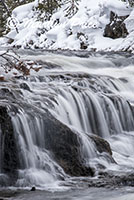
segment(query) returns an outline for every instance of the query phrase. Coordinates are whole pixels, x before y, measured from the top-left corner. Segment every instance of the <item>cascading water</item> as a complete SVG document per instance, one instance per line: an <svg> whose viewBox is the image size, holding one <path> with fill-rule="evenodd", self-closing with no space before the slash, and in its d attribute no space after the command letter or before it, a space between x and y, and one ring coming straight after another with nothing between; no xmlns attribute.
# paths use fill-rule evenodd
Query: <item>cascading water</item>
<svg viewBox="0 0 134 200"><path fill-rule="evenodd" d="M80 161L80 166L83 164L85 172L91 165L96 171L100 169L97 164L101 164L111 170L110 159L107 152L99 151L95 140L103 142L100 137L106 140L110 143L115 162L112 162L113 169L122 171L124 166L128 170L132 170L132 164L134 160L134 149L133 145L134 135L134 117L133 94L134 84L132 73L134 73L133 66L123 66L122 63L115 64L117 61L115 57L95 55L91 55L86 58L72 57L47 53L46 55L42 53L42 55L31 56L26 56L27 59L40 61L42 69L38 72L31 72L31 76L26 79L16 79L10 80L10 87L5 81L0 88L3 96L5 94L5 102L9 102L10 106L15 106L17 111L13 112L9 112L13 128L14 135L17 145L19 161L18 178L17 176L16 186L30 186L34 185L39 186L53 185L58 180L69 178L68 174L74 174L74 171L69 171L68 167L70 160L63 159L75 150L74 157L79 153L79 158L70 162ZM63 149L64 145L63 138L67 141L67 146ZM2 130L0 126L0 135L2 136ZM3 173L1 165L0 167L0 173ZM5 88L10 88L10 91L6 91ZM63 150L63 158L60 157ZM3 159L0 152L0 160ZM4 101L1 96L1 103ZM64 152L65 149L71 152ZM82 171L78 173L82 176ZM2 151L2 146L0 146L1 153ZM26 57L23 54L23 59ZM93 139L94 135L97 138ZM2 137L0 137L1 144ZM71 138L69 134L72 134Z"/></svg>
<svg viewBox="0 0 134 200"><path fill-rule="evenodd" d="M44 129L45 124L43 120L44 119L39 116L37 116L32 114L28 114L24 111L20 109L18 114L14 117L12 117L12 119L14 130L18 143L19 147L18 146L19 156L19 160L21 168L19 171L19 178L16 184L18 186L27 186L31 185L44 186L52 185L58 178L59 177L65 176L65 174L58 164L56 164L50 155L49 151L46 150L45 145L45 138L44 133L45 127Z"/></svg>
<svg viewBox="0 0 134 200"><path fill-rule="evenodd" d="M98 135L104 138L110 137L110 134L116 134L121 133L124 131L129 131L134 130L133 106L126 100L119 96L109 91L105 93L105 91L95 91L94 93L94 88L90 89L90 83L87 82L89 85L88 89L87 87L79 88L79 86L74 89L73 90L73 86L67 89L62 88L58 95L57 99L57 103L55 103L55 108L57 113L57 117L59 117L64 123L72 125L78 129L87 133L93 133ZM109 86L107 83L109 89L110 90Z"/></svg>

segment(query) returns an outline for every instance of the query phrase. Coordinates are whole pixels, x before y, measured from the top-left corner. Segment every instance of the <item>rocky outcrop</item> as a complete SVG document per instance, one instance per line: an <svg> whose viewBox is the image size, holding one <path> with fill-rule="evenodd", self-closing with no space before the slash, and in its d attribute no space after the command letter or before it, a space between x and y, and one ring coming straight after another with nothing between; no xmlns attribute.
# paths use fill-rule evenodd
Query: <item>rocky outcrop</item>
<svg viewBox="0 0 134 200"><path fill-rule="evenodd" d="M11 118L8 113L7 108L6 106L0 106L0 143L0 166L1 172L7 176L5 180L1 179L0 181L0 185L2 185L4 181L7 182L3 184L9 184L7 185L14 184L17 178L18 174L17 175L17 170L19 167L19 162L18 155L17 146L12 125Z"/></svg>
<svg viewBox="0 0 134 200"><path fill-rule="evenodd" d="M112 156L112 152L109 144L106 140L100 137L95 135L91 135L90 137L93 141L95 144L98 151L99 152L101 153L105 152Z"/></svg>
<svg viewBox="0 0 134 200"><path fill-rule="evenodd" d="M88 184L89 187L104 187L102 188L106 187L106 188L110 187L114 188L115 186L115 188L125 186L134 187L134 174L132 173L130 173L119 175L116 174L116 175L105 172L101 172L99 175L99 179L93 180L92 178Z"/></svg>
<svg viewBox="0 0 134 200"><path fill-rule="evenodd" d="M96 135L91 135L89 136L91 140L92 140L95 145L96 149L98 153L99 158L100 157L104 157L105 159L105 161L106 159L108 163L112 163L117 164L113 157L112 156L112 151L109 143L104 139ZM105 168L105 166L99 164L98 167L99 168Z"/></svg>
<svg viewBox="0 0 134 200"><path fill-rule="evenodd" d="M80 148L81 142L79 136L74 132L66 126L57 120L52 117L47 115L47 118L45 118L45 136L46 148L51 151L54 157L54 158L57 162L64 170L67 174L74 176L92 176L95 174L94 173L93 169L84 165L84 161L81 156Z"/></svg>
<svg viewBox="0 0 134 200"><path fill-rule="evenodd" d="M128 32L125 24L124 21L128 16L119 16L112 11L111 10L110 17L110 23L106 25L105 29L104 30L104 37L109 37L113 39L121 38L125 38L128 34Z"/></svg>
<svg viewBox="0 0 134 200"><path fill-rule="evenodd" d="M66 173L72 176L92 176L94 175L94 171L95 170L90 167L85 166L85 162L83 159L81 152L81 148L82 142L80 137L78 133L71 130L70 128L63 124L48 113L44 118L45 130L45 140L46 148L50 151L51 151L55 159L59 165L63 168ZM90 142L92 141L94 144L98 152L98 156L104 156L106 160L110 163L116 163L112 156L112 151L109 143L104 139L98 136L94 135L88 135Z"/></svg>
<svg viewBox="0 0 134 200"><path fill-rule="evenodd" d="M73 131L68 127L61 122L56 119L46 109L46 113L41 113L40 114L38 110L34 110L37 115L36 117L40 116L43 120L44 124L44 133L45 148L51 152L53 158L64 170L68 174L72 176L94 176L94 170L89 166L85 166L85 161L81 153L81 146L82 142L80 137L78 133ZM18 177L17 170L21 168L19 161L19 153L17 141L14 134L13 127L10 115L8 114L8 110L6 106L0 106L0 139L1 145L0 143L1 153L0 157L1 163L1 172L8 175L7 183L1 181L0 184L4 185L8 183L8 185L14 185ZM99 137L95 136L90 137L97 147L98 152L102 153L103 152L107 153L108 155L112 157L112 154L109 143ZM11 104L12 109L14 109L14 113L17 112ZM31 109L30 105L25 109Z"/></svg>

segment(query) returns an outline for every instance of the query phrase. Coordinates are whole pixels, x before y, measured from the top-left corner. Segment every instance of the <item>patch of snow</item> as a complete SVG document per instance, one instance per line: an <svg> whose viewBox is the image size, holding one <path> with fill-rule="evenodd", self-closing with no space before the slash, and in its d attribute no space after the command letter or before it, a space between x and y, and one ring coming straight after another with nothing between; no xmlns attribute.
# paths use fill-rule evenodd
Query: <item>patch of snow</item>
<svg viewBox="0 0 134 200"><path fill-rule="evenodd" d="M48 21L44 20L44 21L38 20L38 14L35 8L38 6L38 0L36 0L31 3L23 5L18 7L13 10L12 15L19 23L17 27L19 31L18 35L15 31L13 26L10 31L6 36L14 39L14 41L11 45L17 46L21 46L23 48L37 48L59 49L57 48L63 49L80 50L82 42L87 45L87 50L92 50L92 49L100 51L101 50L114 51L131 49L133 52L134 46L133 38L134 26L134 11L129 7L127 3L123 2L120 0L80 0L77 13L71 17L67 17L65 11L66 5L64 5L55 12ZM103 36L105 26L109 23L110 19L110 10L121 16L126 15L130 15L125 21L129 34L126 38L113 39L109 38ZM3 44L7 41L4 39L0 39L0 43Z"/></svg>

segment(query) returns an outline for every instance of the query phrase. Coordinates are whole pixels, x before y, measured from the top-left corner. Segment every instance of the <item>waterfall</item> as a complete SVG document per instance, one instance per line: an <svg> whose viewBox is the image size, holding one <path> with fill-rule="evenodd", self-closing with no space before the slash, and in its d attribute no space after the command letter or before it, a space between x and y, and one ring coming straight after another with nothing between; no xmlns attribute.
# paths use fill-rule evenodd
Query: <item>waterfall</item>
<svg viewBox="0 0 134 200"><path fill-rule="evenodd" d="M110 57L97 57L96 61L94 55L88 58L84 58L54 55L35 56L37 60L39 57L43 66L40 72L32 72L30 77L10 80L10 86L6 82L0 87L1 103L3 103L3 99L10 104L10 109L2 122L4 116L0 113L1 120L0 125L0 177L2 174L2 154L3 150L2 143L3 130L1 124L5 124L6 118L11 119L11 125L6 127L9 135L12 123L13 131L12 139L16 145L18 156L18 165L13 165L18 172L15 184L17 186L33 186L31 185L42 186L54 185L58 181L67 179L72 175L76 175L76 171L79 176L85 175L92 171L91 166L97 171L99 169L99 165L111 170L111 162L114 170L123 170L124 165L128 169L132 167L134 160L134 146L133 148L134 132L133 79L130 72L130 68L123 66L121 70ZM10 88L10 92L1 88ZM99 145L104 145L103 149L99 149ZM13 107L16 107L16 112L12 112ZM113 159L110 150L110 146L113 153ZM125 68L127 72L125 77L124 75ZM46 67L49 60L49 68ZM32 55L30 59L35 59ZM54 69L54 62L56 66Z"/></svg>
<svg viewBox="0 0 134 200"><path fill-rule="evenodd" d="M95 134L105 138L109 137L112 134L119 134L125 131L130 131L134 130L133 106L126 100L112 91L113 87L110 92L110 89L108 80L105 89L109 88L109 91L104 93L103 89L98 91L96 90L94 93L94 88L91 89L87 79L87 83L82 87L80 89L78 85L76 88L70 86L67 88L60 88L56 100L56 104L54 101L55 107L55 111L57 118L67 124L75 127L78 131L80 130L87 133L91 134ZM116 79L114 85L115 83L114 89L115 91L115 85L117 89L116 83ZM99 84L102 83L99 79ZM97 86L102 87L102 84ZM97 79L96 82L97 84Z"/></svg>
<svg viewBox="0 0 134 200"><path fill-rule="evenodd" d="M58 176L65 176L65 174L61 167L55 162L54 161L45 147L45 143L44 128L45 125L43 120L44 119L39 116L33 115L34 113L29 114L27 113L23 110L19 110L19 111L16 116L12 116L12 121L16 138L18 142L19 160L21 168L19 171L19 175L18 180L16 184L18 186L23 186L34 185L43 186L47 185L52 184L57 180Z"/></svg>

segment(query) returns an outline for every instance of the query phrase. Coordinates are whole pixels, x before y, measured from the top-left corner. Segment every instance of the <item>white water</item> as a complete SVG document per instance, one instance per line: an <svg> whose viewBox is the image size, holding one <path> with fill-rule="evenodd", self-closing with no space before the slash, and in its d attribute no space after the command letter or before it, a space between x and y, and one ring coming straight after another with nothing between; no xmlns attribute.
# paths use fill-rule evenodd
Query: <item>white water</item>
<svg viewBox="0 0 134 200"><path fill-rule="evenodd" d="M58 185L57 178L58 180L58 176L65 176L65 174L61 167L54 161L51 159L50 154L45 148L44 127L45 125L43 121L40 117L32 116L27 115L24 111L20 110L18 114L14 117L12 117L13 127L14 125L14 131L17 136L18 143L19 147L19 156L22 169L20 169L19 174L19 178L16 184L16 186L23 187L35 185L39 187L41 186L45 188L48 188L50 184L51 186L52 187Z"/></svg>
<svg viewBox="0 0 134 200"><path fill-rule="evenodd" d="M48 69L43 66L41 70L37 73L33 71L30 78L26 81L18 80L18 83L25 82L30 88L31 92L21 89L25 103L29 103L43 112L44 109L48 109L55 117L75 131L77 131L82 142L81 147L81 153L86 161L86 165L92 165L98 170L96 166L99 163L105 166L108 170L117 171L133 171L134 155L134 109L133 105L134 101L134 81L133 77L134 73L134 66L132 63L128 66L122 63L119 67L115 62L119 59L106 56L91 56L88 58L81 58L73 56L66 56L47 53L46 54L38 55L23 56L23 59L40 60L58 65L60 67ZM49 153L45 148L45 139L43 134L45 125L42 118L41 118L35 114L30 115L26 113L26 111L20 109L19 113L15 116L12 117L15 132L19 142L20 148L19 154L22 168L19 172L19 178L16 186L25 186L29 185L46 186L51 185L51 188L57 181L59 176L68 177L63 171L59 165L54 161ZM96 147L87 136L93 134L94 134L106 139L110 143L113 153L113 157L118 164L119 165L110 164L105 155L97 152Z"/></svg>

